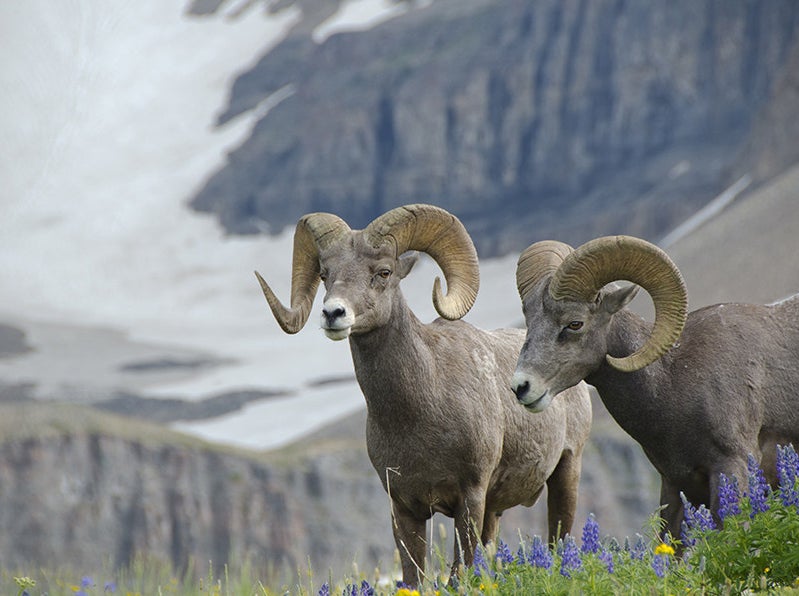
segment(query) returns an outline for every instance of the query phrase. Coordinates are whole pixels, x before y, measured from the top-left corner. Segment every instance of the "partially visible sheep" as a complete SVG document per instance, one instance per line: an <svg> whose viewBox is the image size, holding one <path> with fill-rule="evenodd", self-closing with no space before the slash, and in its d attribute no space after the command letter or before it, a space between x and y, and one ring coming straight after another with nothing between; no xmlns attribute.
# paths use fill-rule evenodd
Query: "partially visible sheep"
<svg viewBox="0 0 799 596"><path fill-rule="evenodd" d="M366 444L372 464L390 497L395 540L400 553L404 583L417 586L425 574L425 523L436 511L455 519L456 542L452 568L454 574L462 562L470 566L477 541L488 542L495 538L500 514L510 506L533 505L547 484L549 537L570 531L574 518L583 447L590 430L591 410L587 388L582 384L564 393L558 404L541 416L531 415L518 405L507 385L525 332L514 329L485 331L459 320L473 305L479 286L478 259L471 240L457 217L430 205L410 205L387 212L360 231L353 231L336 215L321 213L306 215L296 224L290 309L282 305L260 275L256 274L275 317L286 333L297 333L307 321L320 277L327 289L320 324L328 337L337 341L348 337L356 375L367 404ZM442 318L423 325L406 304L398 283L410 272L417 256L403 254L412 250L424 251L436 260L446 277L448 293L444 295L436 277L432 300Z"/></svg>
<svg viewBox="0 0 799 596"><path fill-rule="evenodd" d="M679 535L684 514L680 491L694 504L705 503L717 514L719 474L746 479L748 453L758 457L772 485L776 482L775 445L799 442L799 295L775 305L719 304L687 314L687 293L679 271L662 250L640 239L621 236L596 239L574 250L562 243L549 241L533 244L519 257L517 281L528 329L512 384L519 401L531 410L541 411L561 400L558 393L584 380L595 387L611 415L640 445L661 476L661 501L667 531ZM656 311L654 327L624 307L637 293L638 286L602 288L613 280L628 280L643 287L652 297Z"/></svg>

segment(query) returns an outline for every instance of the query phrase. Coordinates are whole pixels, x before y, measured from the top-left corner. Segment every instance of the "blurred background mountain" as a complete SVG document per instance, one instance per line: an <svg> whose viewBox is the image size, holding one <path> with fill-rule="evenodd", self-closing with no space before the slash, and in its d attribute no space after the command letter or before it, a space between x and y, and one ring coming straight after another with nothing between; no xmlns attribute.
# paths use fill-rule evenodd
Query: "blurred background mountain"
<svg viewBox="0 0 799 596"><path fill-rule="evenodd" d="M247 427L232 417L237 411L275 435L294 421L254 416L248 405L286 399L309 411L308 396L358 392L347 356L337 361L303 347L296 388L280 386L276 353L292 354L288 337L274 334L251 276L250 250L269 279L287 278L290 243L267 244L269 235L288 231L306 211L331 211L358 228L391 207L411 202L433 202L459 215L476 241L484 269L482 296L501 289L508 305L499 317L476 320L521 325L522 318L511 280L516 254L536 239L554 238L577 244L599 235L625 233L662 243L685 275L691 308L723 300L769 302L799 292L799 3L792 0L701 0L642 3L619 0L446 0L397 2L364 0L193 0L182 7L181 19L193 22L227 21L231 36L247 15L280 20L286 33L245 65L228 71L223 101L215 104L211 127L221 136L237 126L244 131L182 191L177 222L140 242L85 274L93 282L143 261L154 270L151 295L136 297L136 283L119 284L137 298L109 311L102 323L125 331L96 330L96 317L77 318L74 304L50 321L27 320L24 309L0 305L0 556L6 567L59 563L86 570L104 562L123 566L142 553L166 559L177 568L249 560L267 576L286 579L309 562L320 578L348 572L354 559L362 569L394 564L387 499L365 454L363 405L275 449L231 447ZM595 424L585 456L578 524L594 511L604 531L621 539L639 532L658 504L658 478L642 453L595 400ZM225 291L252 297L262 339L244 334L254 317L237 305L200 312L196 321L221 318L231 342L269 344L274 352L258 353L254 375L264 383L219 391L206 374L233 364L226 346L199 342L191 352L192 318L176 344L129 342L131 308L187 279L203 281L187 293L186 311ZM207 232L142 260L137 252L194 221L198 211L216 218L228 243L220 251ZM167 213L135 197L123 203L102 197L110 241L91 244L98 255L110 251L127 215L138 209L155 222ZM509 510L503 518L503 536L513 544L521 534L545 534L545 507ZM214 441L186 421L227 420L224 440ZM3 284L24 283L38 273L2 266ZM65 211L81 202L79 193L45 195ZM152 150L184 132L177 126L140 145ZM430 281L408 278L402 286L429 299ZM87 59L65 45L49 49L64 62ZM223 52L226 42L208 39L209 48L186 45L186 61L202 49ZM133 187L139 162L128 161L119 185ZM300 345L331 350L317 329ZM201 265L179 263L172 275L169 264L195 249ZM85 279L73 274L60 288L68 298ZM169 382L193 377L204 398L181 386ZM96 18L92 2L78 4L83 22ZM40 217L35 223L51 235L57 218ZM167 329L182 315L177 307L163 314ZM11 180L12 153L4 153L5 178ZM220 270L247 281L234 289ZM167 8L154 2L155 22ZM50 152L43 178L54 173ZM47 251L57 271L59 251ZM0 74L11 72L8 54Z"/></svg>
<svg viewBox="0 0 799 596"><path fill-rule="evenodd" d="M300 27L239 77L217 122L221 125L280 93L285 99L273 107L191 202L194 207L216 213L231 233L252 233L291 226L304 212L330 210L360 228L386 210L406 203L431 201L457 214L468 227L483 257L522 251L532 240L550 236L575 244L604 233L625 233L657 240L749 170L759 183L799 158L794 136L777 122L795 127L797 55L796 36L799 8L792 0L765 2L709 0L643 3L616 1L479 1L439 0L366 31L336 34L318 44L312 26ZM315 14L331 3L302 3Z"/></svg>

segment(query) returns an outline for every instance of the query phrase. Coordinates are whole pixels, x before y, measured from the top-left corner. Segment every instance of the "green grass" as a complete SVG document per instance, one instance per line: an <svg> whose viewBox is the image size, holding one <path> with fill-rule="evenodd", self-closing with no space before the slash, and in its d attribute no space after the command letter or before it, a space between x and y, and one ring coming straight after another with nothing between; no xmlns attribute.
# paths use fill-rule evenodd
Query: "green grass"
<svg viewBox="0 0 799 596"><path fill-rule="evenodd" d="M651 526L634 539L620 542L609 536L594 540L594 550L585 550L593 541L587 533L593 517L586 522L581 541L570 537L556 545L543 548L550 558L532 564L533 540L522 540L515 552L501 542L498 548L482 551L475 567L464 570L458 587L447 586L445 573L430 578L417 591L399 588L377 570L370 575L354 571L350 577L315 580L310 569L298 571L294 583L280 586L263 585L247 565L214 574L210 562L205 572L193 568L178 578L163 561L140 559L126 570L86 576L66 570L52 571L33 569L14 574L6 572L0 573L0 593L35 596L86 596L112 593L128 596L177 595L249 596L341 594L348 596L369 596L373 594L396 594L400 596L463 594L514 595L539 594L623 594L636 595L769 593L774 594L799 594L799 513L794 506L784 506L775 493L769 496L770 509L751 518L746 498L740 515L728 519L723 530L695 531L689 534L696 542L681 559L672 548L657 537L658 516L653 516ZM439 553L433 568L446 569L445 557ZM390 577L397 578L395 569L388 572Z"/></svg>

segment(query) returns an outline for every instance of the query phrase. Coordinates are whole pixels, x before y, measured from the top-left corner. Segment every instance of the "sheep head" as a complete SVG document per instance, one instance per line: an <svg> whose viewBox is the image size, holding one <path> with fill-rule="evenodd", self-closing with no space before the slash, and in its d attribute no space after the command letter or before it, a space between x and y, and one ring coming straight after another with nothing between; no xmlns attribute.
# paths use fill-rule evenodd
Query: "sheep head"
<svg viewBox="0 0 799 596"><path fill-rule="evenodd" d="M381 298L390 289L398 287L399 282L411 269L416 258L403 254L409 251L422 251L430 255L441 268L447 283L447 294L442 292L440 278L435 279L432 298L437 311L443 318L456 319L465 315L474 303L479 286L479 274L476 251L468 234L459 220L447 211L430 205L414 204L394 209L375 219L363 230L351 230L343 220L332 214L316 213L305 215L299 221L295 232L292 271L291 305L287 308L279 301L263 278L255 272L269 305L281 328L288 333L297 333L307 321L320 279L324 281L327 292L322 314L322 327L330 339L344 339L351 333L362 333L385 323L390 307L388 300Z"/></svg>
<svg viewBox="0 0 799 596"><path fill-rule="evenodd" d="M527 326L527 337L519 358L512 386L520 401L535 412L545 409L557 393L579 382L600 366L603 360L619 371L632 372L647 366L662 356L680 336L687 316L687 293L680 273L666 254L657 247L643 240L627 236L597 238L574 250L562 243L547 241L534 244L521 254L517 268L517 282ZM607 336L613 315L629 303L638 291L638 285L649 293L655 306L655 322L649 339L632 354L620 357L608 355ZM620 280L630 281L637 285L622 287L610 283Z"/></svg>

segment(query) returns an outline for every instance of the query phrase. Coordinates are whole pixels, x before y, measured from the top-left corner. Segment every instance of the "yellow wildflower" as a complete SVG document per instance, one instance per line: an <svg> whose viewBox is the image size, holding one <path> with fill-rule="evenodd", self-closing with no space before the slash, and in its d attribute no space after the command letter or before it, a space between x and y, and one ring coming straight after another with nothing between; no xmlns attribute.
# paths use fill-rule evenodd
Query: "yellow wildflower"
<svg viewBox="0 0 799 596"><path fill-rule="evenodd" d="M675 551L673 547L664 543L660 543L654 550L654 555L674 555Z"/></svg>

